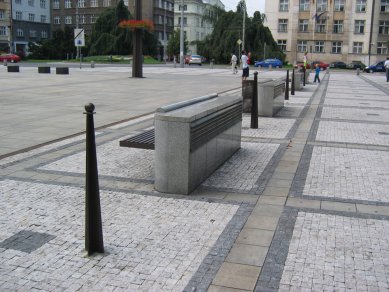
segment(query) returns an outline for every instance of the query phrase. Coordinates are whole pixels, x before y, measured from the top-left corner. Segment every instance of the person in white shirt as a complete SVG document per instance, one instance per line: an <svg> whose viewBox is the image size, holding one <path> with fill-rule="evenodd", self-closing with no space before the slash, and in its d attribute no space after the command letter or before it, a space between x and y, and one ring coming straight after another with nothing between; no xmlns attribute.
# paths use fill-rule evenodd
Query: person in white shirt
<svg viewBox="0 0 389 292"><path fill-rule="evenodd" d="M389 57L387 57L387 59L384 64L384 65L386 72L386 82L389 82Z"/></svg>
<svg viewBox="0 0 389 292"><path fill-rule="evenodd" d="M247 57L245 52L243 49L241 59L243 71L242 76L242 80L246 80L249 75L249 66L247 62L248 61L248 57Z"/></svg>
<svg viewBox="0 0 389 292"><path fill-rule="evenodd" d="M237 74L238 70L237 69L237 56L233 53L232 52L231 62L230 62L232 66L232 70L233 74Z"/></svg>

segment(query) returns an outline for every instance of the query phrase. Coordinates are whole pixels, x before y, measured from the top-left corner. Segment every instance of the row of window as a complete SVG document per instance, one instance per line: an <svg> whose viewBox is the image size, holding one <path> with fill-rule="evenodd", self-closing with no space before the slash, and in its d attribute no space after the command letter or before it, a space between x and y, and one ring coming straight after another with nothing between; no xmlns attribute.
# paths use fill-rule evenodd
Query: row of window
<svg viewBox="0 0 389 292"><path fill-rule="evenodd" d="M363 34L365 31L365 20L354 20L354 34ZM338 33L344 33L344 20L334 20L332 27L332 32L337 34ZM317 20L315 26L315 32L323 33L328 30L326 18L321 20ZM389 21L379 21L379 34L389 34ZM310 32L308 29L309 21L308 19L300 19L298 25L299 32ZM278 32L288 32L288 19L279 19L278 24Z"/></svg>
<svg viewBox="0 0 389 292"><path fill-rule="evenodd" d="M23 20L23 13L19 11L16 11L15 14L15 19L20 21ZM33 22L37 21L36 20L35 14L31 13L28 13L28 21ZM40 22L43 23L47 23L47 16L45 15L40 15Z"/></svg>
<svg viewBox="0 0 389 292"><path fill-rule="evenodd" d="M309 48L311 52L316 53L325 53L325 41L319 41L314 41L312 46ZM331 42L331 53L336 54L341 54L342 52L343 43L340 41ZM383 55L388 54L388 48L384 42L377 42L377 55ZM301 53L308 52L308 41L299 40L297 43L297 51ZM363 51L363 42L353 42L352 53L357 54L361 54ZM285 52L287 45L287 40L278 40L277 42L280 49Z"/></svg>
<svg viewBox="0 0 389 292"><path fill-rule="evenodd" d="M0 36L8 36L8 30L7 26L0 26ZM17 28L16 31L17 38L18 37L24 37L25 35L25 30L21 28ZM31 38L37 38L38 36L38 32L35 30L29 30L29 32L28 36ZM40 37L43 39L47 39L48 37L48 31L44 30L40 31Z"/></svg>
<svg viewBox="0 0 389 292"><path fill-rule="evenodd" d="M40 6L40 8L44 8L45 9L47 5L47 0L39 0ZM28 0L28 5L34 7L35 5L35 0ZM15 4L22 4L22 0L15 0Z"/></svg>
<svg viewBox="0 0 389 292"><path fill-rule="evenodd" d="M78 19L80 24L82 24L91 23L91 24L95 23L98 17L99 16L94 14L90 15L88 15L80 14ZM64 16L63 19L64 23L69 25L75 23L76 23L76 16ZM61 17L59 16L54 16L53 19L54 24L58 25L61 24Z"/></svg>
<svg viewBox="0 0 389 292"><path fill-rule="evenodd" d="M86 0L78 0L76 3L76 5L73 5L74 0L65 0L64 3L64 8L72 8L77 6L79 8L86 8ZM90 0L90 6L88 7L99 7L99 0ZM60 9L60 0L53 0L53 9ZM102 7L110 7L111 5L111 0L103 0L102 3Z"/></svg>
<svg viewBox="0 0 389 292"><path fill-rule="evenodd" d="M316 12L322 12L329 11L331 8L332 1L333 5L332 9L335 11L343 12L345 9L346 0L316 0ZM367 0L351 0L355 2L355 12L366 12L367 4ZM299 0L299 11L310 11L310 0ZM289 11L289 0L280 0L279 5L279 11L284 12ZM380 0L380 12L389 12L389 0ZM315 3L315 1L312 2Z"/></svg>

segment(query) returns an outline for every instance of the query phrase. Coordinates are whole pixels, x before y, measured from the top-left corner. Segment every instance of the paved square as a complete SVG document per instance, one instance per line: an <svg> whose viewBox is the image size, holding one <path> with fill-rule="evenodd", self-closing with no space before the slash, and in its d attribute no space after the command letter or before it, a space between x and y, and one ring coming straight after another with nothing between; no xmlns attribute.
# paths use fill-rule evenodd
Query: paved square
<svg viewBox="0 0 389 292"><path fill-rule="evenodd" d="M286 138L289 132L293 126L296 120L295 119L281 118L275 118L259 117L258 122L258 129L250 129L251 116L244 116L242 122L242 136L251 137L269 138L280 139Z"/></svg>
<svg viewBox="0 0 389 292"><path fill-rule="evenodd" d="M359 149L340 148L316 146L313 149L303 191L303 195L310 196L326 197L336 199L361 200L368 201L389 203L389 177L388 173L389 157L389 153L385 151L378 151Z"/></svg>
<svg viewBox="0 0 389 292"><path fill-rule="evenodd" d="M0 247L0 291L30 291L34 289L53 291L71 290L98 291L112 291L116 289L130 291L139 290L156 291L182 291L195 273L237 211L240 206L231 204L210 203L201 201L156 197L109 191L100 191L101 201L105 254L89 257L83 256L84 244L84 200L85 194L83 188L8 180L2 180L0 184L0 208L2 216L0 223L0 242L24 230L40 233L50 233L54 238L30 253Z"/></svg>
<svg viewBox="0 0 389 292"><path fill-rule="evenodd" d="M334 215L318 214L299 211L294 228L285 265L280 283L280 291L389 291L388 279L389 271L389 221L357 218Z"/></svg>
<svg viewBox="0 0 389 292"><path fill-rule="evenodd" d="M376 108L389 109L389 102L387 101L371 100L362 99L354 100L347 99L331 98L327 97L324 102L324 105L335 106L355 107L372 108Z"/></svg>
<svg viewBox="0 0 389 292"><path fill-rule="evenodd" d="M343 143L365 144L370 145L380 145L389 146L389 125L379 124L353 123L334 121L320 121L316 136L316 141L338 142Z"/></svg>
<svg viewBox="0 0 389 292"><path fill-rule="evenodd" d="M367 108L367 109L350 108L338 107L323 107L322 110L321 118L333 119L352 120L362 121L385 122L389 123L389 111L385 110L376 110Z"/></svg>

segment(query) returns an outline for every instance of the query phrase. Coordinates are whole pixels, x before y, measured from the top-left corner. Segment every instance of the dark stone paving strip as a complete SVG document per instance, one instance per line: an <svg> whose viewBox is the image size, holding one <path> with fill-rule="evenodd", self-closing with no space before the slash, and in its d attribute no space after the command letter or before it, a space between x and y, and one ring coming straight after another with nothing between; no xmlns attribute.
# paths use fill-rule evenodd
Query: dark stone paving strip
<svg viewBox="0 0 389 292"><path fill-rule="evenodd" d="M359 75L361 79L362 79L374 87L380 90L386 94L389 95L389 89L388 89L373 81L372 81L369 79L361 75ZM384 76L383 77L384 79Z"/></svg>

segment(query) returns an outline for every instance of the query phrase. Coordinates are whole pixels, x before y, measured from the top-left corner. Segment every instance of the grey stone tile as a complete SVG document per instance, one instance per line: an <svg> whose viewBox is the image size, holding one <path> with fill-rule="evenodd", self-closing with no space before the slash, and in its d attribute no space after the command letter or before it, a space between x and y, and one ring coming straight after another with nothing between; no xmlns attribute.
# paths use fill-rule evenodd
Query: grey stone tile
<svg viewBox="0 0 389 292"><path fill-rule="evenodd" d="M329 201L322 201L321 204L321 209L331 210L335 211L348 212L356 212L356 205L352 203L333 202Z"/></svg>
<svg viewBox="0 0 389 292"><path fill-rule="evenodd" d="M311 208L320 209L321 203L319 200L310 200L290 197L287 199L286 206L300 208Z"/></svg>
<svg viewBox="0 0 389 292"><path fill-rule="evenodd" d="M266 247L252 245L240 244L234 244L227 257L226 262L241 264L255 266L262 266L266 257L267 251L268 253L268 248Z"/></svg>
<svg viewBox="0 0 389 292"><path fill-rule="evenodd" d="M276 230L279 218L277 217L273 217L256 215L252 214L248 219L245 225L245 228L248 228L253 229L251 228L267 230L273 231Z"/></svg>
<svg viewBox="0 0 389 292"><path fill-rule="evenodd" d="M274 233L274 231L266 230L254 229L248 228L244 228L241 232L236 241L236 243L241 244L251 245L255 245L259 246L266 247L270 246Z"/></svg>

